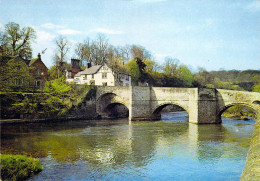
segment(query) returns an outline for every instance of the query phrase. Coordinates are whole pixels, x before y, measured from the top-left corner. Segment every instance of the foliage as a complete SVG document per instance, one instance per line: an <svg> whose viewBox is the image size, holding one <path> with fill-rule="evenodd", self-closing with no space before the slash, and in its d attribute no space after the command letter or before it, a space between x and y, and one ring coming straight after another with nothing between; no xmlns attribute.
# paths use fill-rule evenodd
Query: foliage
<svg viewBox="0 0 260 181"><path fill-rule="evenodd" d="M63 97L72 91L72 85L67 82L66 81L62 76L61 78L52 80L50 81L46 81L45 83L44 90L43 88L44 92L46 92L51 93L59 97Z"/></svg>
<svg viewBox="0 0 260 181"><path fill-rule="evenodd" d="M50 118L50 117L54 118L59 117L66 116L67 112L72 106L72 104L76 104L85 99L90 99L95 93L92 87L86 86L77 86L73 84L66 82L64 78L61 78L45 82L45 85L41 92L35 92L31 93L27 92L3 92L0 94L1 98L1 118L20 118L20 114L25 118L33 119L40 118Z"/></svg>
<svg viewBox="0 0 260 181"><path fill-rule="evenodd" d="M1 33L0 34L0 50L2 54L2 56L14 56L18 55L26 59L31 58L32 54L31 42L35 40L36 36L35 31L33 28L29 27L25 27L21 29L19 24L14 22L9 22L9 23L5 25L5 32Z"/></svg>
<svg viewBox="0 0 260 181"><path fill-rule="evenodd" d="M6 92L11 91L17 91L24 90L28 90L29 86L29 83L32 78L29 73L29 72L31 68L30 67L29 69L24 60L23 60L19 57L14 57L11 59L7 58L3 58L1 62L0 63L0 91Z"/></svg>
<svg viewBox="0 0 260 181"><path fill-rule="evenodd" d="M38 159L33 158L24 156L22 155L1 155L1 179L4 180L13 180L11 181L20 180L24 180L31 176L32 173L38 173L43 170L43 168Z"/></svg>
<svg viewBox="0 0 260 181"><path fill-rule="evenodd" d="M180 65L179 68L179 78L184 81L185 86L191 87L192 85L193 80L193 76L192 73L188 67L189 66L184 65Z"/></svg>
<svg viewBox="0 0 260 181"><path fill-rule="evenodd" d="M135 85L137 85L138 81L139 80L141 76L141 71L140 73L139 67L136 61L136 59L132 59L132 60L128 62L125 66L126 66L127 70L131 75L132 83Z"/></svg>
<svg viewBox="0 0 260 181"><path fill-rule="evenodd" d="M226 117L237 117L241 118L249 116L247 117L256 117L257 113L252 108L244 106L245 105L235 105L230 107L222 114Z"/></svg>
<svg viewBox="0 0 260 181"><path fill-rule="evenodd" d="M252 89L252 91L256 92L260 92L260 83L255 85L254 85Z"/></svg>

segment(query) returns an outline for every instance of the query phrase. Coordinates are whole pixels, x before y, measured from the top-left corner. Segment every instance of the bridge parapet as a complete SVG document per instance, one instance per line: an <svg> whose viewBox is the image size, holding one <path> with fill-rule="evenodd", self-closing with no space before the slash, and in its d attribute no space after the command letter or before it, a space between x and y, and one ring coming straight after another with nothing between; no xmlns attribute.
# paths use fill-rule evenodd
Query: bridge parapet
<svg viewBox="0 0 260 181"><path fill-rule="evenodd" d="M217 97L219 112L222 112L227 108L233 105L240 104L242 104L251 107L257 111L260 112L260 93L256 92L237 91L233 90L229 90L217 89Z"/></svg>

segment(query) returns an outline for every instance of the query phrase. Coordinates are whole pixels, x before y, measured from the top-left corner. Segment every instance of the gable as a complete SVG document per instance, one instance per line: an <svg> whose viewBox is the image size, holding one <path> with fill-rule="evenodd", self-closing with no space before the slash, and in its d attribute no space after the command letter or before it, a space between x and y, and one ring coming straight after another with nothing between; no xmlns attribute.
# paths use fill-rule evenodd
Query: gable
<svg viewBox="0 0 260 181"><path fill-rule="evenodd" d="M37 58L33 59L31 59L29 65L30 67L34 67L43 69L43 71L47 71L48 69L42 61L41 59Z"/></svg>

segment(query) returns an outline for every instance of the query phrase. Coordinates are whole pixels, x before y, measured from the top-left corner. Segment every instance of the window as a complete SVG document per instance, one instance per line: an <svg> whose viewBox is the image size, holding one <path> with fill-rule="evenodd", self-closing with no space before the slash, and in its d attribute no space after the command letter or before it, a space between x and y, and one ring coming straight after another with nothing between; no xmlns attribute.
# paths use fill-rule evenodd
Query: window
<svg viewBox="0 0 260 181"><path fill-rule="evenodd" d="M126 82L125 86L129 86L128 82L127 84Z"/></svg>
<svg viewBox="0 0 260 181"><path fill-rule="evenodd" d="M87 75L85 75L84 77L83 75L83 80L87 80Z"/></svg>
<svg viewBox="0 0 260 181"><path fill-rule="evenodd" d="M92 79L94 79L94 74L92 74Z"/></svg>
<svg viewBox="0 0 260 181"><path fill-rule="evenodd" d="M40 86L40 81L38 80L35 81L35 85L36 87Z"/></svg>
<svg viewBox="0 0 260 181"><path fill-rule="evenodd" d="M23 80L21 79L15 79L15 85L22 85L23 84Z"/></svg>
<svg viewBox="0 0 260 181"><path fill-rule="evenodd" d="M102 84L103 86L107 86L107 82L103 82Z"/></svg>
<svg viewBox="0 0 260 181"><path fill-rule="evenodd" d="M41 75L41 70L39 68L37 71L37 75Z"/></svg>
<svg viewBox="0 0 260 181"><path fill-rule="evenodd" d="M106 79L107 77L107 73L102 73L102 79Z"/></svg>
<svg viewBox="0 0 260 181"><path fill-rule="evenodd" d="M126 80L129 80L129 76L127 74L126 76Z"/></svg>

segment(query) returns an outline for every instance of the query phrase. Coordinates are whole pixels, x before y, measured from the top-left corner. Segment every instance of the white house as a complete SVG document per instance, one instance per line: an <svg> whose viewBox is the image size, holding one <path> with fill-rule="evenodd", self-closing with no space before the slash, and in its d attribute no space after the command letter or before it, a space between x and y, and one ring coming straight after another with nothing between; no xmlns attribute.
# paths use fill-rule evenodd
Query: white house
<svg viewBox="0 0 260 181"><path fill-rule="evenodd" d="M103 65L98 65L92 66L89 64L87 64L87 68L84 70L77 73L74 77L73 81L78 84L96 85L107 86L131 86L131 75L125 71L121 70L113 70L105 64ZM71 81L71 79L67 79L67 81Z"/></svg>

